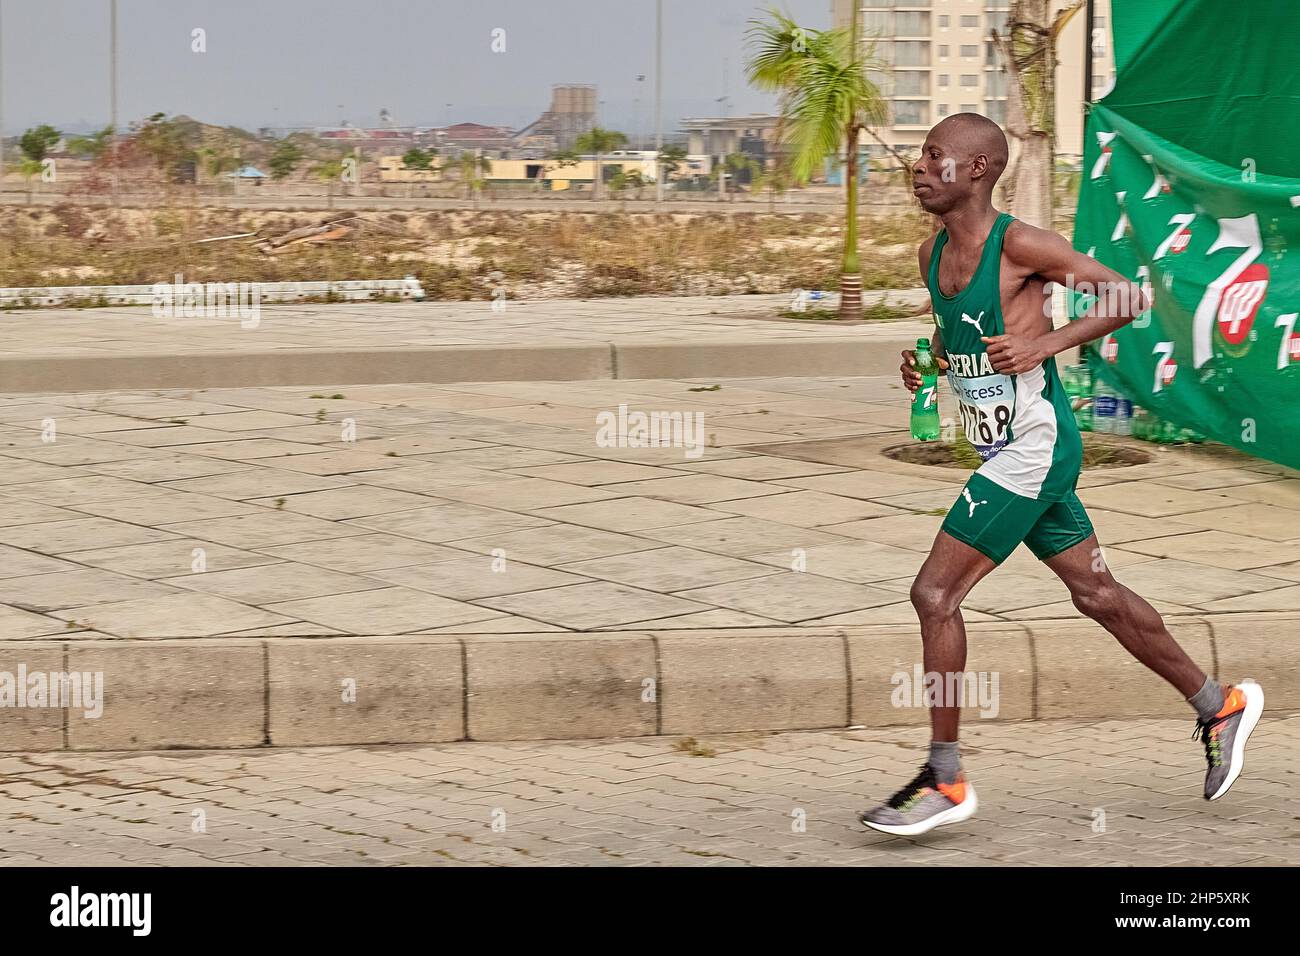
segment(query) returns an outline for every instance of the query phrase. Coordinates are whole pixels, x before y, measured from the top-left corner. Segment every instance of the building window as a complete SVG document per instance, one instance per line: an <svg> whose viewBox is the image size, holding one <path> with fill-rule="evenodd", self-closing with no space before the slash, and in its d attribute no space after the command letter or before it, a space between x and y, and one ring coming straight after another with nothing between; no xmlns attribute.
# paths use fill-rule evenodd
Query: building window
<svg viewBox="0 0 1300 956"><path fill-rule="evenodd" d="M892 44L894 56L893 62L894 66L929 66L929 53L930 43L922 41L897 41Z"/></svg>
<svg viewBox="0 0 1300 956"><path fill-rule="evenodd" d="M996 31L1000 33L1005 33L1007 24L1009 17L1009 11L1003 11L999 12L987 12L989 31Z"/></svg>
<svg viewBox="0 0 1300 956"><path fill-rule="evenodd" d="M929 87L929 74L921 71L899 71L894 74L893 94L897 96L928 96L930 92Z"/></svg>
<svg viewBox="0 0 1300 956"><path fill-rule="evenodd" d="M964 103L960 105L960 112L978 112L976 104L970 104Z"/></svg>
<svg viewBox="0 0 1300 956"><path fill-rule="evenodd" d="M962 74L960 80L961 87L973 87L978 86L978 76L970 74Z"/></svg>
<svg viewBox="0 0 1300 956"><path fill-rule="evenodd" d="M986 101L984 114L990 119L1000 124L1005 123L1007 106L1005 101L999 100Z"/></svg>
<svg viewBox="0 0 1300 956"><path fill-rule="evenodd" d="M923 12L899 12L895 14L894 36L930 36L929 13Z"/></svg>
<svg viewBox="0 0 1300 956"><path fill-rule="evenodd" d="M978 56L978 45L971 44L973 45L960 45L960 55L964 58L969 58Z"/></svg>
<svg viewBox="0 0 1300 956"><path fill-rule="evenodd" d="M947 29L949 26L950 17L947 15L938 15L938 25L940 29Z"/></svg>
<svg viewBox="0 0 1300 956"><path fill-rule="evenodd" d="M960 23L962 28L978 28L979 24L979 16L962 15Z"/></svg>
<svg viewBox="0 0 1300 956"><path fill-rule="evenodd" d="M888 22L889 13L880 11L869 11L864 13L861 25L863 36L888 36L891 32Z"/></svg>
<svg viewBox="0 0 1300 956"><path fill-rule="evenodd" d="M949 106L946 104L939 104L937 110L937 115L941 118L945 117L949 115Z"/></svg>
<svg viewBox="0 0 1300 956"><path fill-rule="evenodd" d="M949 45L945 44L941 44L938 48L938 54L940 58L947 58L949 55Z"/></svg>
<svg viewBox="0 0 1300 956"><path fill-rule="evenodd" d="M893 103L895 125L929 125L929 103L924 101L918 101L898 100Z"/></svg>
<svg viewBox="0 0 1300 956"><path fill-rule="evenodd" d="M940 74L938 78L938 85L942 88L946 88L949 86L950 78L949 74Z"/></svg>

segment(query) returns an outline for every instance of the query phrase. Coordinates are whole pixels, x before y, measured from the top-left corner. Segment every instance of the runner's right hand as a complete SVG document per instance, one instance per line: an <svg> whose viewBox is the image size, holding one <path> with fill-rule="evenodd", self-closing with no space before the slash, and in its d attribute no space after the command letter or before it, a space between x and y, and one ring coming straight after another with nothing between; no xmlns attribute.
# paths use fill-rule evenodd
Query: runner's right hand
<svg viewBox="0 0 1300 956"><path fill-rule="evenodd" d="M903 360L900 366L904 386L911 392L915 392L922 384L922 377L914 370L915 360L915 351L906 349L901 352ZM948 362L943 357L935 356L936 361L941 371L948 369Z"/></svg>

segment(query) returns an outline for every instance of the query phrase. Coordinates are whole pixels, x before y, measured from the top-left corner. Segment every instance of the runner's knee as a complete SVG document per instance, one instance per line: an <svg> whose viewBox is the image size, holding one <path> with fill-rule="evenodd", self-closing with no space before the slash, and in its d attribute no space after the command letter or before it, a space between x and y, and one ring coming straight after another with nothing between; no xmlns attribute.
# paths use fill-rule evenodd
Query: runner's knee
<svg viewBox="0 0 1300 956"><path fill-rule="evenodd" d="M927 580L919 577L913 582L910 592L911 603L921 619L949 616L956 612L959 602L954 592L940 582Z"/></svg>
<svg viewBox="0 0 1300 956"><path fill-rule="evenodd" d="M1071 598L1074 605L1080 612L1091 618L1103 617L1117 609L1121 603L1119 585L1109 574L1092 576L1097 580L1090 580L1071 589Z"/></svg>

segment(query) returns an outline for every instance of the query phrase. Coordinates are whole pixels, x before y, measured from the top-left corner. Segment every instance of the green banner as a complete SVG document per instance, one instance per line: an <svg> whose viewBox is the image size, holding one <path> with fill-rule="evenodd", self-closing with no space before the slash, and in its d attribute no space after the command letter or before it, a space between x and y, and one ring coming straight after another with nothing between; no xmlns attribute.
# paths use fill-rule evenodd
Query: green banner
<svg viewBox="0 0 1300 956"><path fill-rule="evenodd" d="M1088 120L1074 246L1145 287L1155 306L1123 329L1088 346L1090 364L1110 385L1159 416L1260 457L1300 468L1300 140L1300 14L1294 0L1235 0L1229 14L1220 0L1114 0L1115 49L1124 51L1113 91L1093 107ZM1083 288L1069 298L1073 316L1093 301Z"/></svg>

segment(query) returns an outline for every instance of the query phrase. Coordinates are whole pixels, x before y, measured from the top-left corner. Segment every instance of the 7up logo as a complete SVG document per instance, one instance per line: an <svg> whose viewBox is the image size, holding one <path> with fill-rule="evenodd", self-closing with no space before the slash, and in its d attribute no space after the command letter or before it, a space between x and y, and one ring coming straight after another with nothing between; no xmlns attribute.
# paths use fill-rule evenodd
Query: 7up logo
<svg viewBox="0 0 1300 956"><path fill-rule="evenodd" d="M1208 284L1193 318L1193 368L1201 368L1212 356L1211 333L1216 326L1229 347L1244 343L1267 288L1269 275L1267 267L1255 261L1263 250L1257 217L1253 213L1239 218L1217 220L1219 235L1207 251L1207 257L1223 250L1241 250L1223 272Z"/></svg>
<svg viewBox="0 0 1300 956"><path fill-rule="evenodd" d="M1118 353L1119 345L1113 334L1107 334L1102 340L1100 347L1101 356L1106 361L1110 363L1116 363L1118 359Z"/></svg>
<svg viewBox="0 0 1300 956"><path fill-rule="evenodd" d="M1287 368L1291 362L1300 362L1300 334L1294 330L1300 313L1293 312L1279 315L1275 322L1275 327L1282 328L1281 342L1276 366L1279 370Z"/></svg>
<svg viewBox="0 0 1300 956"><path fill-rule="evenodd" d="M1265 297L1269 283L1269 269L1264 263L1254 263L1246 268L1223 292L1217 315L1218 331L1228 347L1226 351L1235 356L1243 354L1249 346L1246 342L1260 305ZM1245 348L1233 349L1244 344Z"/></svg>
<svg viewBox="0 0 1300 956"><path fill-rule="evenodd" d="M1173 358L1174 343L1170 341L1157 343L1152 353L1159 355L1156 364L1152 394L1160 392L1165 386L1171 385L1177 370L1177 365Z"/></svg>

